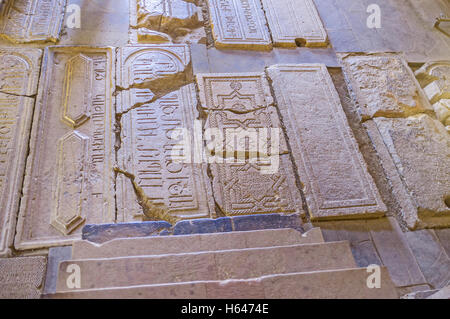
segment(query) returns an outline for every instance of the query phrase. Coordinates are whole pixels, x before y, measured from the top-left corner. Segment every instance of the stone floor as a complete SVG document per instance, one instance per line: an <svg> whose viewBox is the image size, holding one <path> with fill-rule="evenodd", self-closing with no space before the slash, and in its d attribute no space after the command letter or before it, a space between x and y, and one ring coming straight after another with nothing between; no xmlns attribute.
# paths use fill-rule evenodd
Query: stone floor
<svg viewBox="0 0 450 319"><path fill-rule="evenodd" d="M231 267L229 276L217 274L204 273L191 288L181 288L179 298L193 289L197 298L217 298L219 280L239 280L222 291L239 291L242 297L286 298L279 287L292 286L298 298L354 297L356 288L336 286L325 292L334 275L350 278L357 288L365 267L376 264L383 267L383 282L389 288L359 295L366 298L392 297L419 298L447 296L450 277L450 21L449 0L384 0L374 7L371 0L346 0L2 0L0 10L0 298L79 297L109 297L103 293L67 291L61 285L66 279L63 267L75 260L84 269L99 270L76 255L77 247L91 243L102 244L132 238L124 247L161 242L161 251L141 260L123 252L110 255L110 277L120 277L119 255L136 268L158 262L161 252L173 254L171 245L186 245L174 238L214 238L207 251L212 255L241 259L260 245L221 247L221 242L247 231L249 238L259 231L274 237L265 247L275 256L292 243L283 236L320 230L322 239L306 243L298 240L298 262L280 257L264 267L264 251L254 259L262 272L253 274ZM150 298L169 296L171 292L158 286L123 291L124 283L107 278L90 288L112 288L111 296L132 297L139 293ZM175 264L172 275L159 273L161 279L149 281L148 285L183 282L184 274ZM328 247L348 245L352 255L336 265ZM307 268L303 263L305 245L317 244ZM105 246L90 257L99 258L107 251ZM208 256L200 249L180 252ZM242 252L234 257L224 251L234 248ZM305 295L302 289L315 291ZM143 279L136 273L133 280Z"/></svg>

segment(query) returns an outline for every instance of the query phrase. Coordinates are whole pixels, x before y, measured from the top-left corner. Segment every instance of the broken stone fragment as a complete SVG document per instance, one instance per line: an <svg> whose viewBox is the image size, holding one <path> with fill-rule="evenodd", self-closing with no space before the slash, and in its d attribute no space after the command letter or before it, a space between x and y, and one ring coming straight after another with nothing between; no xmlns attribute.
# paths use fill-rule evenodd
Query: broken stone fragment
<svg viewBox="0 0 450 319"><path fill-rule="evenodd" d="M181 0L137 0L137 25L143 27L157 31L175 35L180 32L177 30L181 28L193 29L202 25L202 16L201 11L197 6L192 3Z"/></svg>
<svg viewBox="0 0 450 319"><path fill-rule="evenodd" d="M364 54L340 54L341 61L344 73L349 83L349 87L358 106L360 114L363 120L378 117L405 117L419 113L425 113L432 114L433 110L409 66L401 55L395 54Z"/></svg>
<svg viewBox="0 0 450 319"><path fill-rule="evenodd" d="M442 99L450 99L450 61L440 61L442 62L427 63L415 72L417 78L421 84L429 100L433 104Z"/></svg>
<svg viewBox="0 0 450 319"><path fill-rule="evenodd" d="M440 62L427 63L420 68L420 69L416 71L416 76L423 88L425 93L430 101L433 105L437 118L446 126L448 131L450 132L450 61L442 61Z"/></svg>
<svg viewBox="0 0 450 319"><path fill-rule="evenodd" d="M152 30L145 28L139 28L137 32L137 39L139 43L170 43L173 41L172 40L169 35L168 35L164 33Z"/></svg>
<svg viewBox="0 0 450 319"><path fill-rule="evenodd" d="M450 226L450 138L442 123L425 114L419 114L411 117L394 119L386 118L377 118L372 121L367 121L365 125L374 146L379 156L389 182L393 190L393 193L402 209L402 216L409 228L446 227Z"/></svg>
<svg viewBox="0 0 450 319"><path fill-rule="evenodd" d="M200 132L196 136L195 122L197 118L195 89L192 84L172 92L152 103L146 103L122 115L121 122L121 137L122 145L118 152L118 162L122 169L132 178L133 186L127 178L120 177L116 188L118 203L118 219L122 221L151 220L165 220L172 223L174 219L185 219L214 217L214 206L206 171L206 164L200 161L195 161L195 139L201 139L201 122L196 126ZM180 152L190 156L180 161L177 156ZM162 213L158 208L166 209L166 213Z"/></svg>

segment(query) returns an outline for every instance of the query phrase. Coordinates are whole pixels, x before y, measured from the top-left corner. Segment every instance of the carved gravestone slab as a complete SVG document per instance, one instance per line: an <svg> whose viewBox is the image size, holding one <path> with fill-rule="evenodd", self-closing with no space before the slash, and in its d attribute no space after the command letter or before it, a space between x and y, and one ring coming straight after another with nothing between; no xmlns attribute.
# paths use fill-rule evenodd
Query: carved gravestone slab
<svg viewBox="0 0 450 319"><path fill-rule="evenodd" d="M450 138L442 123L424 114L404 118L393 119L379 118L364 123L380 158L394 194L402 209L402 216L410 229L429 227L450 226Z"/></svg>
<svg viewBox="0 0 450 319"><path fill-rule="evenodd" d="M147 101L149 97L157 93L166 92L168 93L188 82L191 64L191 60L189 46L182 44L175 44L159 45L155 44L153 45L147 45L122 47L118 49L117 80L117 85L124 90L123 94L119 94L118 113L123 112L137 103L141 103Z"/></svg>
<svg viewBox="0 0 450 319"><path fill-rule="evenodd" d="M28 141L34 104L34 98L25 96L36 94L42 51L38 49L13 49L1 48L0 53L0 93L0 129L0 255L9 255L9 248L12 244L15 228L18 208L28 146Z"/></svg>
<svg viewBox="0 0 450 319"><path fill-rule="evenodd" d="M37 104L35 108L30 146L30 155L28 160L15 242L16 249L25 249L54 246L69 243L75 238L79 238L82 226L85 222L92 223L112 222L115 218L114 185L114 136L113 132L114 108L112 97L114 81L114 50L110 48L66 47L47 47L45 55L40 82Z"/></svg>
<svg viewBox="0 0 450 319"><path fill-rule="evenodd" d="M411 70L402 56L394 54L372 54L368 55L352 54L342 54L341 59L344 73L350 85L350 88L358 104L361 117L365 120L375 117L404 117L419 113L432 113L433 109L425 96Z"/></svg>
<svg viewBox="0 0 450 319"><path fill-rule="evenodd" d="M266 20L259 0L207 0L208 4L212 29L215 45L217 48L242 49L265 50L270 50L272 46L268 29L266 25Z"/></svg>
<svg viewBox="0 0 450 319"><path fill-rule="evenodd" d="M279 213L298 213L303 214L302 204L289 156L287 154L287 148L276 111L272 105L272 100L267 81L262 73L248 73L244 74L197 74L197 81L200 91L200 98L202 107L207 114L205 128L211 132L205 134L205 139L209 140L206 152L213 154L208 160L212 174L214 198L222 213L229 216L236 215Z"/></svg>
<svg viewBox="0 0 450 319"><path fill-rule="evenodd" d="M43 280L46 268L46 257L20 257L18 258L14 258L0 259L0 299L39 299L43 284Z"/></svg>
<svg viewBox="0 0 450 319"><path fill-rule="evenodd" d="M313 46L327 46L327 34L323 25L316 7L313 0L262 0L263 5L271 32L274 46L289 47L294 47L298 45Z"/></svg>
<svg viewBox="0 0 450 319"><path fill-rule="evenodd" d="M49 41L54 42L58 40L63 21L64 13L66 4L66 0L7 0L2 4L0 14L0 36L1 36L15 43L37 42L45 42Z"/></svg>
<svg viewBox="0 0 450 319"><path fill-rule="evenodd" d="M202 144L201 135L201 122L194 123L198 117L195 87L191 84L172 92L152 103L146 103L122 115L121 122L121 147L118 153L118 162L122 169L134 176L134 181L144 194L146 198L156 205L163 204L172 216L183 219L214 217L214 207L209 181L206 170L206 163L196 161L194 152L198 151L193 147L196 142ZM136 201L136 195L131 183L126 177L120 176L119 182L116 188L118 204L119 221L143 220L142 209ZM177 155L190 153L190 158L179 160Z"/></svg>
<svg viewBox="0 0 450 319"><path fill-rule="evenodd" d="M384 214L386 210L373 180L369 174L365 163L349 125L333 83L325 65L319 64L307 64L303 65L276 65L268 68L268 74L272 81L276 98L283 122L286 128L299 176L312 219L342 218L357 217L372 217Z"/></svg>

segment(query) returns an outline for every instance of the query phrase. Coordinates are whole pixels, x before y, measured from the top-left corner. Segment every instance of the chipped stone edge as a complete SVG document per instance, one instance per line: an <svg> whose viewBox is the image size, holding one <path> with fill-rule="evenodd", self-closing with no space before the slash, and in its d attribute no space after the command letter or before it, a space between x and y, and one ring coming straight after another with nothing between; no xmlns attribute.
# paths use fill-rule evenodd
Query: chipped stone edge
<svg viewBox="0 0 450 319"><path fill-rule="evenodd" d="M383 117L383 115L370 114L365 103L361 98L362 95L358 84L355 80L352 73L349 70L346 62L344 61L349 57L354 57L358 56L363 57L371 56L380 57L386 57L399 58L409 76L410 76L416 87L418 95L423 103L423 110L416 109L409 112L411 113L406 113L395 115L394 113L391 117L406 117L421 113L428 114L434 114L434 111L431 105L413 72L406 61L406 57L403 53L395 52L372 52L368 53L348 52L350 53L338 52L337 57L342 69L349 91L349 93L355 103L362 122L378 117Z"/></svg>
<svg viewBox="0 0 450 319"><path fill-rule="evenodd" d="M450 226L450 216L437 217L419 216L418 206L414 199L409 192L407 187L404 182L386 145L376 123L372 119L363 123L363 125L367 131L370 139L375 149L385 173L389 184L392 189L392 193L401 208L401 216L410 230L422 229L424 228Z"/></svg>

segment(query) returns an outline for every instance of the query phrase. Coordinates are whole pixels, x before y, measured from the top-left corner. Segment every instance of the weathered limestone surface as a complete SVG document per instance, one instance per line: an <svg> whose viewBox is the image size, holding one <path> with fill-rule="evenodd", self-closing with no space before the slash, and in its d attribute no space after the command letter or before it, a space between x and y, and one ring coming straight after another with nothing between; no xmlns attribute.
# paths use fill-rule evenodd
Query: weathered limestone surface
<svg viewBox="0 0 450 319"><path fill-rule="evenodd" d="M271 50L272 44L266 23L266 19L259 0L207 0L209 9L212 31L215 45L217 48L232 49Z"/></svg>
<svg viewBox="0 0 450 319"><path fill-rule="evenodd" d="M181 282L256 278L264 275L340 269L356 268L356 265L347 242L336 242L334 243L325 243L244 249L238 250L224 250L220 251L133 257L123 258L75 260L65 261L60 264L57 292L70 291L66 284L70 273L66 272L68 266L75 264L80 267L81 275L81 289L90 289Z"/></svg>
<svg viewBox="0 0 450 319"><path fill-rule="evenodd" d="M35 299L39 298L43 284L43 280L46 268L46 257L20 257L16 258L0 259L0 299Z"/></svg>
<svg viewBox="0 0 450 319"><path fill-rule="evenodd" d="M197 81L200 91L200 100L207 117L205 127L213 132L209 138L212 142L207 151L215 155L209 158L215 199L222 213L226 215L238 215L268 213L303 213L301 198L295 180L292 165L287 154L287 148L276 111L272 104L272 100L267 81L262 73L248 73L246 74L197 74Z"/></svg>
<svg viewBox="0 0 450 319"><path fill-rule="evenodd" d="M395 286L402 290L409 292L425 285L427 282L418 265L415 257L403 232L394 218L388 216L388 218L361 220L325 221L315 222L313 226L320 227L326 242L330 242L348 240L358 267L366 267L372 264L382 265L386 267Z"/></svg>
<svg viewBox="0 0 450 319"><path fill-rule="evenodd" d="M340 55L343 66L343 70L346 76L355 99L358 103L361 117L365 120L376 117L404 117L420 113L432 113L432 108L420 87L414 75L401 55L393 54L372 54L368 55L352 54L344 54Z"/></svg>
<svg viewBox="0 0 450 319"><path fill-rule="evenodd" d="M312 219L342 218L379 216L385 213L386 208L381 198L359 150L342 108L339 98L330 76L325 66L320 64L311 64L307 65L276 65L268 68L268 74L272 81L276 98L288 136L292 150L292 155L295 160Z"/></svg>
<svg viewBox="0 0 450 319"><path fill-rule="evenodd" d="M116 239L100 245L95 244L86 240L74 242L73 246L72 259L108 258L124 256L135 256L169 254L188 252L213 251L223 250L278 246L319 243L323 242L323 240L320 228L315 228L303 234L293 229L281 229L235 232L212 234L176 236L158 236L143 238Z"/></svg>
<svg viewBox="0 0 450 319"><path fill-rule="evenodd" d="M395 119L377 118L372 121L367 121L365 125L381 160L383 166L394 193L402 209L402 216L409 228L441 226L450 226L450 177L450 139L444 126L438 121L424 114L403 118Z"/></svg>
<svg viewBox="0 0 450 319"><path fill-rule="evenodd" d="M85 299L108 298L121 298L180 299L184 298L197 299L261 299L265 298L272 299L280 298L307 299L325 298L330 299L394 299L398 298L385 267L381 267L381 289L369 289L366 284L367 274L366 269L351 269L335 271L324 271L309 273L274 275L265 276L255 279L241 280L211 281L191 283L183 283L167 285L153 285L134 287L93 290L83 290L71 292L59 293L53 296L45 296L53 298L80 298Z"/></svg>
<svg viewBox="0 0 450 319"><path fill-rule="evenodd" d="M450 259L449 257L440 243L440 241L436 235L434 230L430 229L421 230L410 232L406 232L405 235L420 267L422 272L430 285L431 285L433 289L440 289L450 284Z"/></svg>
<svg viewBox="0 0 450 319"><path fill-rule="evenodd" d="M130 109L163 96L188 83L189 73L191 62L189 46L181 44L170 44L166 45L149 45L131 46L123 47L118 49L117 66L117 86L125 91L118 95L117 112L122 113Z"/></svg>
<svg viewBox="0 0 450 319"><path fill-rule="evenodd" d="M40 49L25 49L9 47L0 47L0 63L1 67L0 72L0 91L1 93L25 96L32 96L36 94L40 71L40 67L42 52Z"/></svg>
<svg viewBox="0 0 450 319"><path fill-rule="evenodd" d="M45 54L31 133L30 154L28 158L15 243L16 250L45 247L69 243L80 236L81 227L85 222L94 223L112 222L115 218L114 183L113 177L114 149L113 119L114 113L112 96L114 81L114 51L110 48L66 47L48 47Z"/></svg>
<svg viewBox="0 0 450 319"><path fill-rule="evenodd" d="M210 182L207 176L206 163L194 160L196 150L192 147L199 136L195 136L194 122L198 117L196 95L194 85L188 85L159 99L155 102L142 105L121 116L121 139L122 145L118 152L118 162L121 168L135 177L134 181L148 200L156 205L163 204L171 215L183 219L214 217L215 213ZM142 220L146 217L142 214L143 209L137 204L135 191L127 179L122 177L121 182L116 187L118 206L119 221ZM181 152L185 155L190 154L190 158L178 160L177 155ZM201 132L201 125L199 121L197 131ZM150 209L146 214L151 214Z"/></svg>
<svg viewBox="0 0 450 319"><path fill-rule="evenodd" d="M201 9L191 1L177 0L130 0L130 24L131 28L130 33L132 43L164 43L168 42L185 43L191 43L206 42L206 35L203 26L203 18Z"/></svg>
<svg viewBox="0 0 450 319"><path fill-rule="evenodd" d="M265 11L272 37L274 46L287 47L294 47L298 45L304 45L309 47L316 46L327 46L327 34L321 20L313 0L262 0L263 7Z"/></svg>
<svg viewBox="0 0 450 319"><path fill-rule="evenodd" d="M42 52L40 49L15 49L1 48L0 53L0 256L9 254L9 248L12 244L15 228L25 166L29 134L34 105L34 98L28 97L36 93Z"/></svg>
<svg viewBox="0 0 450 319"><path fill-rule="evenodd" d="M433 105L437 118L445 125L448 132L450 133L450 61L441 61L443 62L427 63L417 70L415 74L421 85L424 89L425 94Z"/></svg>
<svg viewBox="0 0 450 319"><path fill-rule="evenodd" d="M66 0L23 0L17 1L11 0L7 0L2 4L0 14L0 36L7 39L12 42L17 43L36 42L55 42L58 40L62 25L66 3Z"/></svg>

